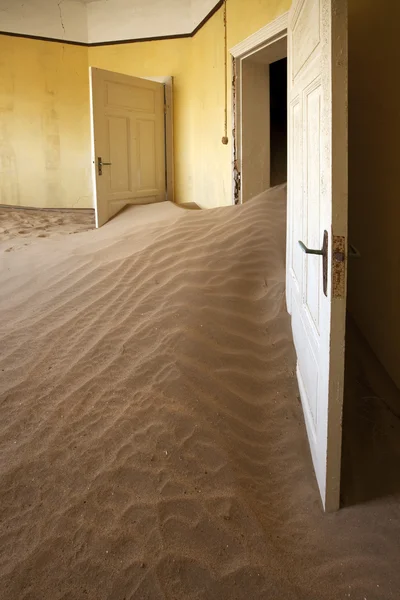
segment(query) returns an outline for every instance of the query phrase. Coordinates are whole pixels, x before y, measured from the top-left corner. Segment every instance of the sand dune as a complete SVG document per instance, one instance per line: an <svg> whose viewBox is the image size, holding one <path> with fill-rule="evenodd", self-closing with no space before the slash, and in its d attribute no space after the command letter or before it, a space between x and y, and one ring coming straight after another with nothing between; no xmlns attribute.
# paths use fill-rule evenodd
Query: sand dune
<svg viewBox="0 0 400 600"><path fill-rule="evenodd" d="M102 229L54 240L39 240L29 248L1 254L0 325L0 598L6 600L162 600L292 600L383 599L399 598L400 576L398 569L400 528L398 503L380 501L323 517L311 465L294 374L294 356L284 298L284 251L285 187L280 187L242 206L205 211L185 211L169 204L130 208Z"/></svg>

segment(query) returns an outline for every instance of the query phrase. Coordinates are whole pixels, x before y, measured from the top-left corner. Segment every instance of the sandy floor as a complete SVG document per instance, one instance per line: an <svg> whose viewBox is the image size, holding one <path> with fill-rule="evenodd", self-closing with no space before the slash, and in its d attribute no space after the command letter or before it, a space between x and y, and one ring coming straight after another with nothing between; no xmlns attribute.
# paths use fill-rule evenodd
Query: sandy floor
<svg viewBox="0 0 400 600"><path fill-rule="evenodd" d="M130 208L101 230L37 242L14 252L0 252L0 598L6 600L293 600L383 600L400 598L400 523L399 496L395 494L323 516L312 470L294 375L294 356L284 300L284 187L242 206L205 211L185 211L168 204Z"/></svg>
<svg viewBox="0 0 400 600"><path fill-rule="evenodd" d="M62 236L83 232L94 228L94 212L81 210L69 211L61 211L26 209L16 209L0 207L0 250L10 252L27 245L31 245L36 239L49 238L58 238Z"/></svg>

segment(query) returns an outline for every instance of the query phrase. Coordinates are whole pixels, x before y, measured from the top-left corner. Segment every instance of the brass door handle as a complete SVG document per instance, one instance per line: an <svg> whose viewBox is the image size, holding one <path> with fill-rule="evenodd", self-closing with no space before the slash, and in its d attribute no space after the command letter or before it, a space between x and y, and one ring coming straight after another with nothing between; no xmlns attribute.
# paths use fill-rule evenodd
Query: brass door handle
<svg viewBox="0 0 400 600"><path fill-rule="evenodd" d="M103 166L110 166L113 164L110 162L104 162L102 161L102 157L98 157L97 161L98 167L98 175L101 176L103 171Z"/></svg>

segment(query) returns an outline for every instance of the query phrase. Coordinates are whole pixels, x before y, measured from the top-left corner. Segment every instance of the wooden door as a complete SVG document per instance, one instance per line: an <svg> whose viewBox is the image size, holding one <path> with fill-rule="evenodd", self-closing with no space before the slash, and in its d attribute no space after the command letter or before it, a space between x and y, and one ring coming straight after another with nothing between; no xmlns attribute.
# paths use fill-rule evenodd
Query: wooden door
<svg viewBox="0 0 400 600"><path fill-rule="evenodd" d="M91 73L94 155L96 178L96 223L99 228L126 205L134 203L139 204L162 201L166 200L165 145L164 95L164 84L93 68Z"/></svg>

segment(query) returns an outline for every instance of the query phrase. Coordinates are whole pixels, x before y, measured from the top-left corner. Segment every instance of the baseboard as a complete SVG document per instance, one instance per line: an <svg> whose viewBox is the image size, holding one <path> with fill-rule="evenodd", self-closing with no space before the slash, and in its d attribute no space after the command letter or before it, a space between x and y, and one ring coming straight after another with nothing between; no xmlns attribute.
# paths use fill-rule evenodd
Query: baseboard
<svg viewBox="0 0 400 600"><path fill-rule="evenodd" d="M5 210L24 210L31 211L50 212L75 213L80 212L78 213L94 214L96 209L90 208L57 208L39 207L35 207L15 205L8 205L0 204L0 209Z"/></svg>

